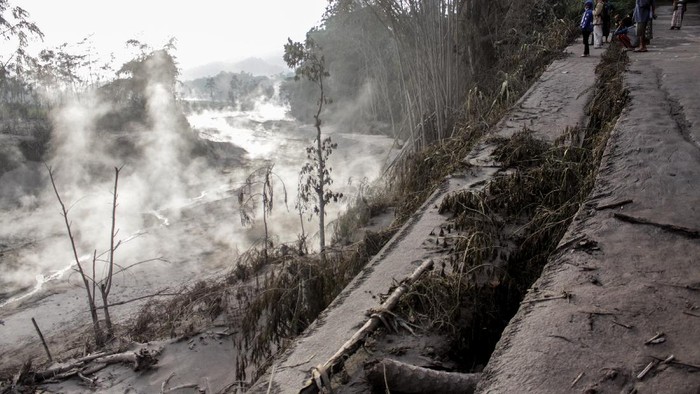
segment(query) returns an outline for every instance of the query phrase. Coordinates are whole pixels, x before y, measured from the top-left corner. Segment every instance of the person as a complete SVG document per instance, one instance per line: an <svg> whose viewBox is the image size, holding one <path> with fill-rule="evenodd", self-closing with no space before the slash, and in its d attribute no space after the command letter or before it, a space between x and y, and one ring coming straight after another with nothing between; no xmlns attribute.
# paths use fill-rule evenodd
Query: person
<svg viewBox="0 0 700 394"><path fill-rule="evenodd" d="M608 38L610 34L611 20L611 6L608 0L603 0L602 26L602 31L604 43L608 43Z"/></svg>
<svg viewBox="0 0 700 394"><path fill-rule="evenodd" d="M621 17L618 13L614 17L616 24L616 29L612 35L611 41L617 40L625 49L630 50L638 45L637 38L635 33L635 29L630 29L634 24L631 16Z"/></svg>
<svg viewBox="0 0 700 394"><path fill-rule="evenodd" d="M596 5L593 11L593 26L594 44L594 48L602 48L603 28L603 13L604 7L603 0L597 0Z"/></svg>
<svg viewBox="0 0 700 394"><path fill-rule="evenodd" d="M686 0L673 0L673 13L671 21L671 25L670 30L676 29L680 30L682 23L684 14L686 10L687 5L686 4Z"/></svg>
<svg viewBox="0 0 700 394"><path fill-rule="evenodd" d="M639 39L639 47L634 52L648 52L647 46L649 37L647 30L653 18L655 7L655 0L636 0L634 12L634 19L636 23L636 32Z"/></svg>
<svg viewBox="0 0 700 394"><path fill-rule="evenodd" d="M592 10L593 6L593 0L586 0L584 7L584 11L581 19L580 26L583 35L584 51L583 55L580 57L588 57L590 53L589 46L589 38L593 29L593 14Z"/></svg>

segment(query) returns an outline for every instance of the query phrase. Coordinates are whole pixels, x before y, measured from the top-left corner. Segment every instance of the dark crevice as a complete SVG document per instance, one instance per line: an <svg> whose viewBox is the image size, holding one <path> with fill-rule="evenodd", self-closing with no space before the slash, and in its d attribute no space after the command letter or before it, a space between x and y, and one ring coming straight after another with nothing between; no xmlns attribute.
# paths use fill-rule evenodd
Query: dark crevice
<svg viewBox="0 0 700 394"><path fill-rule="evenodd" d="M405 315L417 314L427 317L428 324L444 332L451 340L451 358L463 372L479 372L490 358L506 326L517 312L528 290L539 277L551 256L559 251L558 245L582 204L589 199L609 135L627 101L627 93L622 80L628 58L620 49L613 48L606 52L597 70L597 81L588 106L588 124L580 129L584 140L580 147L544 143L524 132L504 141L496 151L496 160L512 170L495 178L482 191L458 193L444 200L441 211L453 213L455 220L454 228L465 242L456 243L456 255L448 257L452 272L431 275L418 283L403 305L401 313Z"/></svg>

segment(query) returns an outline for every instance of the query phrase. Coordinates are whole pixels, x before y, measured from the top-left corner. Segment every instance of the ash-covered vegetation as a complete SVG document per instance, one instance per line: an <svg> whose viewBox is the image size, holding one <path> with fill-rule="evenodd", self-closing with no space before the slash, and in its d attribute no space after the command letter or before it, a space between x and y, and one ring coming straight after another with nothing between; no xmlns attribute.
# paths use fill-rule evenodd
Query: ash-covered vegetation
<svg viewBox="0 0 700 394"><path fill-rule="evenodd" d="M141 342L165 337L188 338L217 319L234 331L238 364L234 371L244 390L296 336L300 334L364 266L448 174L464 165L460 162L478 138L488 131L577 33L578 2L538 0L330 0L322 23L310 30L304 43L297 43L309 53L293 66L299 71L313 58L321 65L320 80L293 76L261 77L246 73L222 73L180 85L174 41L156 50L134 40L135 58L119 67L95 64L84 46L74 53L67 47L55 48L33 57L23 51L22 39L41 36L40 30L29 22L1 26L3 37L20 37L18 53L0 62L0 105L1 122L0 177L16 186L0 188L0 198L6 198L4 207L27 207L41 198L25 199L48 181L40 162L52 159L69 170L76 184L86 185L109 177L109 169L130 161L124 176L136 174L138 169L158 168L144 177L139 190L120 190L120 196L139 195L141 212L155 208L148 203L186 194L181 190L202 182L204 168L234 166L239 152L224 151L199 138L188 125L183 111L226 107L247 110L260 98L271 99L277 95L289 105L291 117L317 126L317 152L323 152L321 127L329 124L339 131L378 132L392 136L402 151L387 169L385 181L363 188L349 203L348 215L325 227L321 212L319 232L335 230L327 249L322 236L318 256L304 227L311 213L298 201L300 223L295 243L270 243L266 225L264 242L228 262L230 271L220 279L186 285L169 298L152 297L133 320L117 327L118 334ZM478 232L479 248L462 244L467 261L455 263L453 277L432 277L418 285L404 305L431 320L438 313L448 313L445 324L434 328L451 332L458 349L470 349L476 319L465 325L462 311L473 306L463 297L477 292L485 305L499 304L498 319L512 312L512 291L522 293L525 281L510 282L519 275L531 278L553 248L590 182L599 153L598 135L593 133L584 148L568 152L558 147L538 145L524 138L502 147L503 159L537 182L521 183L517 176L500 178L482 195L459 196L450 209L459 219L460 230ZM519 260L509 261L494 287L474 287L458 296L463 276L490 256L495 236L483 238L506 217L529 223L528 234L515 234L516 240L536 244L518 249ZM72 102L92 103L82 115L95 131L75 140L75 123L62 124L59 109ZM393 226L351 239L373 216L389 207L397 209ZM477 219L455 209L457 205L490 214L491 220ZM92 160L74 160L73 155L80 144L93 150ZM552 201L534 199L530 188L541 189ZM0 0L0 16L11 10L8 0ZM320 183L327 179L323 164L312 168L321 172ZM526 147L528 163L517 156ZM313 150L298 153L313 160ZM204 103L180 101L188 96ZM285 185L293 190L297 178ZM238 217L219 218L234 223ZM521 198L506 204L505 198ZM322 188L318 199L326 198Z"/></svg>

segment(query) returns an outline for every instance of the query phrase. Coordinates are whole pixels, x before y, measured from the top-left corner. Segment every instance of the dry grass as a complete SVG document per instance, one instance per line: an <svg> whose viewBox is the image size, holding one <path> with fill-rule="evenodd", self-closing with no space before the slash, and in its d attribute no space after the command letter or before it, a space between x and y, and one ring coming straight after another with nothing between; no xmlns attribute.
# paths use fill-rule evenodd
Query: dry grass
<svg viewBox="0 0 700 394"><path fill-rule="evenodd" d="M597 71L598 79L593 97L588 106L590 121L586 130L577 130L584 137L580 147L546 144L533 138L525 131L508 140L502 140L496 152L497 158L512 171L497 177L482 191L458 193L444 200L440 210L453 213L458 237L454 253L449 260L450 268L422 279L402 304L402 314L412 321L420 321L424 326L446 332L452 340L453 356L466 369L476 369L487 362L503 328L518 309L519 303L527 290L540 274L549 257L556 248L576 213L592 189L602 154L615 121L627 100L621 76L627 64L626 54L615 47L606 52Z"/></svg>
<svg viewBox="0 0 700 394"><path fill-rule="evenodd" d="M562 55L562 50L577 33L574 22L567 18L555 17L543 22L542 30L532 31L531 20L517 20L508 26L514 26L496 39L496 56L498 60L492 69L501 71L481 79L468 91L466 101L463 108L459 109L459 119L452 137L436 143L422 151L403 154L389 174L391 193L397 209L397 219L402 221L408 218L438 186L444 177L463 166L462 160L486 131L496 123L544 70L551 61ZM551 13L555 12L552 4L541 4L540 8L531 8L532 13ZM573 14L570 9L555 11L559 13ZM511 18L522 18L518 14Z"/></svg>

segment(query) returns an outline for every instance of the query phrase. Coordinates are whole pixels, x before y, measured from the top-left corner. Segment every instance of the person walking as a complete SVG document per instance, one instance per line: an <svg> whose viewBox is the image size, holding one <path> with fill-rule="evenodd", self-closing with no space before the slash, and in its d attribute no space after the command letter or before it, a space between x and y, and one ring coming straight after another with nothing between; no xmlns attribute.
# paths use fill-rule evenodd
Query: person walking
<svg viewBox="0 0 700 394"><path fill-rule="evenodd" d="M608 0L603 0L602 26L602 31L604 43L607 43L611 28L611 22L612 8Z"/></svg>
<svg viewBox="0 0 700 394"><path fill-rule="evenodd" d="M596 5L593 11L593 26L594 44L594 48L602 48L603 30L603 15L604 7L603 0L597 0Z"/></svg>
<svg viewBox="0 0 700 394"><path fill-rule="evenodd" d="M673 0L673 13L671 21L671 25L670 30L676 29L680 30L682 25L683 17L686 10L687 5L686 4L686 0Z"/></svg>
<svg viewBox="0 0 700 394"><path fill-rule="evenodd" d="M655 0L636 0L634 12L634 19L636 23L636 30L639 41L639 47L633 52L647 52L647 25L651 22L655 8Z"/></svg>
<svg viewBox="0 0 700 394"><path fill-rule="evenodd" d="M580 57L588 57L590 53L589 44L589 40L591 33L593 30L593 14L592 10L593 6L593 0L586 0L584 7L584 11L581 19L580 26L583 35L584 51L583 55Z"/></svg>

